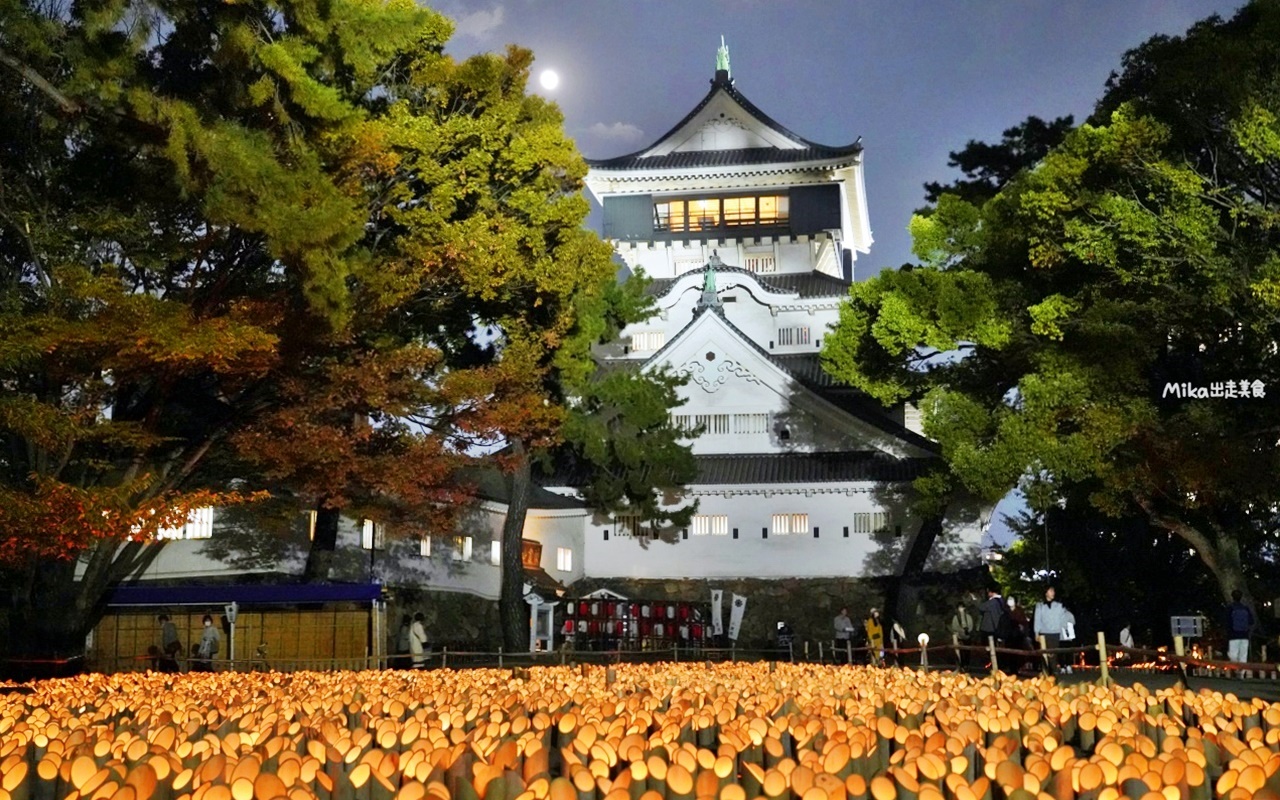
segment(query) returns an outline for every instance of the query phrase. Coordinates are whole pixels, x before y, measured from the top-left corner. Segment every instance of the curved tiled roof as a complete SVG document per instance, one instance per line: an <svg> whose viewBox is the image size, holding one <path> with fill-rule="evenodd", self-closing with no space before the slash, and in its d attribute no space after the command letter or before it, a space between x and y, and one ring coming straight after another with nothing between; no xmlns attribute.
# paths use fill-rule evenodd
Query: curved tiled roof
<svg viewBox="0 0 1280 800"><path fill-rule="evenodd" d="M695 456L699 475L690 484L705 485L877 482L905 482L913 480L926 472L935 461L931 458L898 458L876 451L835 451L837 452L704 455ZM543 486L583 486L589 481L589 466L582 463L561 462L555 465L549 474L535 474L535 480Z"/></svg>
<svg viewBox="0 0 1280 800"><path fill-rule="evenodd" d="M705 455L696 457L699 469L698 484L823 483L860 481L899 482L911 481L923 474L935 460L931 458L897 458L875 451L845 451L839 452L764 454Z"/></svg>
<svg viewBox="0 0 1280 800"><path fill-rule="evenodd" d="M672 169L730 166L754 166L785 163L798 163L822 161L852 157L862 151L862 145L858 144L840 148L817 145L796 149L787 149L764 147L717 150L678 151L660 155L645 156L641 154L631 154L603 160L588 160L588 165L595 170Z"/></svg>
<svg viewBox="0 0 1280 800"><path fill-rule="evenodd" d="M587 159L588 166L594 170L625 170L637 168L660 169L719 166L756 165L775 163L796 163L854 156L863 150L860 140L844 146L830 146L812 142L796 134L767 115L738 91L731 80L717 76L712 82L711 89L695 108L655 142L638 151L608 159ZM783 149L770 147L681 152L652 156L643 155L658 143L672 136L693 119L720 91L724 92L756 120L773 130L804 146L794 149Z"/></svg>
<svg viewBox="0 0 1280 800"><path fill-rule="evenodd" d="M735 274L751 276L765 289L784 294L798 294L800 298L845 297L849 292L850 282L816 271L804 273L787 273L763 275L742 268L721 266L714 269L717 274ZM660 297L666 294L676 282L690 273L674 278L652 279L646 290L651 296Z"/></svg>

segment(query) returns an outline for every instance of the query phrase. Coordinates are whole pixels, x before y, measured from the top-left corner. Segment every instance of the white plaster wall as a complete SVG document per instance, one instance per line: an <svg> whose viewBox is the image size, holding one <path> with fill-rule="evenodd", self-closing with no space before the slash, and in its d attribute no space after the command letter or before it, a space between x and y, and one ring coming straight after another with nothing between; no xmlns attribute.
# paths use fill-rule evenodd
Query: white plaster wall
<svg viewBox="0 0 1280 800"><path fill-rule="evenodd" d="M500 568L492 558L492 543L500 540L504 512L486 503L463 517L459 524L458 535L472 537L471 557L468 561L455 558L456 551L452 536L432 537L429 557L421 556L421 542L416 538L388 538L385 549L374 554L375 575L378 582L391 585L418 585L425 589L466 593L494 600L500 593ZM362 550L367 559L370 551Z"/></svg>
<svg viewBox="0 0 1280 800"><path fill-rule="evenodd" d="M451 537L433 538L430 557L422 557L418 538L387 536L384 547L372 552L362 547L362 522L347 518L340 519L338 537L330 575L332 581L365 582L372 579L385 584L417 584L430 589L463 592L496 599L499 589L499 569L491 561L490 543L501 534L502 511L485 507L468 516L463 524L464 533L473 537L472 559L468 562L455 561ZM141 580L200 580L267 573L302 576L309 544L303 526L278 539L267 539L275 535L258 531L235 530L228 528L226 512L215 508L213 538L169 541L154 561L137 577Z"/></svg>
<svg viewBox="0 0 1280 800"><path fill-rule="evenodd" d="M729 536L689 536L671 543L618 536L613 525L589 520L586 530L586 576L596 578L711 578L872 577L899 573L906 553L921 524L901 507L883 506L870 484L844 484L846 491L801 491L778 486L735 487L730 495L716 494L713 487L699 487L700 514L726 514L730 531ZM925 566L930 571L951 572L980 564L985 521L951 511ZM901 525L901 533L855 534L851 516L856 512L887 511L893 523ZM808 513L810 529L806 534L762 537L762 529L771 528L774 513ZM819 538L813 538L812 527L819 528ZM744 487L760 493L741 494ZM732 538L733 528L738 528L739 539Z"/></svg>
<svg viewBox="0 0 1280 800"><path fill-rule="evenodd" d="M543 546L540 566L553 578L563 584L568 585L584 576L584 524L588 515L585 510L557 511L530 512L526 520L523 537L540 542ZM557 548L570 548L572 555L572 569L567 571L559 570Z"/></svg>
<svg viewBox="0 0 1280 800"><path fill-rule="evenodd" d="M586 533L586 574L591 577L692 578L758 577L763 578L863 576L891 574L899 570L901 550L920 526L917 520L904 519L902 536L880 535L893 541L887 548L875 535L853 533L852 513L881 511L870 483L829 484L814 492L779 486L727 487L698 487L699 514L726 514L730 530L729 536L693 536L670 543L617 536L612 524L589 521ZM762 536L762 529L771 528L774 513L808 513L810 530L801 534ZM844 537L843 527L850 526L849 537ZM813 537L812 528L819 528L819 538ZM731 538L736 526L740 538Z"/></svg>

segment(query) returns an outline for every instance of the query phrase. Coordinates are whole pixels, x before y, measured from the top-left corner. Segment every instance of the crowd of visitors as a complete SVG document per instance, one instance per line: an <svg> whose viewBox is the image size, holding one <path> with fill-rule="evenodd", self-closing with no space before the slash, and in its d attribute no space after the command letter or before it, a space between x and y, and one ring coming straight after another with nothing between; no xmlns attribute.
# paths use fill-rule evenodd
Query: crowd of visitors
<svg viewBox="0 0 1280 800"><path fill-rule="evenodd" d="M1058 599L1055 587L1049 586L1030 613L1013 596L1003 597L995 586L988 588L984 601L962 600L957 603L947 625L948 632L959 644L986 647L993 638L999 648L1026 651L1026 656L1001 656L1001 663L1014 672L1037 669L1065 675L1074 671L1070 661L1053 652L1076 641L1076 616ZM1221 619L1227 642L1226 653L1228 660L1238 663L1248 663L1250 638L1257 632L1257 620L1251 608L1244 602L1242 591L1236 590ZM886 631L890 642L889 651L895 650L906 642L905 632L897 621L885 622L878 608L871 608L862 625L863 635L857 645L868 647L868 661L882 665L886 656ZM846 608L842 608L832 623L837 647L860 638ZM1119 644L1122 649L1135 649L1132 627L1126 620L1119 631ZM971 650L970 665L986 661L985 657Z"/></svg>

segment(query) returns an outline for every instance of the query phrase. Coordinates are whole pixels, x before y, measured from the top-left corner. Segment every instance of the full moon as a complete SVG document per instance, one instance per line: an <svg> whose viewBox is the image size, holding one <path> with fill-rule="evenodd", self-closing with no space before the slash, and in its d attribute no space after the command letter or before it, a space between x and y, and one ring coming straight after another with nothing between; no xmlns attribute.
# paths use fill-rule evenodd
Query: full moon
<svg viewBox="0 0 1280 800"><path fill-rule="evenodd" d="M539 81L542 88L549 91L557 88L560 82L559 74L552 70L548 69L541 72L539 77Z"/></svg>

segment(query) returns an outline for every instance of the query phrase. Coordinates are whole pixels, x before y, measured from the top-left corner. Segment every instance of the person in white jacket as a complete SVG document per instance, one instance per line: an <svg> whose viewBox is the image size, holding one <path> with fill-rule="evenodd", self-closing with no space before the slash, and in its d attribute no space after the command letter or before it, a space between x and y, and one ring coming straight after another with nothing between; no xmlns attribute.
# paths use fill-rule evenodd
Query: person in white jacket
<svg viewBox="0 0 1280 800"><path fill-rule="evenodd" d="M414 615L409 637L409 650L414 669L422 669L426 666L428 647L428 642L424 624L425 616L421 611Z"/></svg>
<svg viewBox="0 0 1280 800"><path fill-rule="evenodd" d="M1062 604L1056 600L1055 588L1051 586L1045 590L1045 600L1037 604L1034 611L1033 628L1037 642L1043 640L1045 649L1050 650L1059 647L1068 612ZM1045 657L1045 670L1051 673L1059 671L1057 655L1049 652Z"/></svg>

